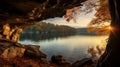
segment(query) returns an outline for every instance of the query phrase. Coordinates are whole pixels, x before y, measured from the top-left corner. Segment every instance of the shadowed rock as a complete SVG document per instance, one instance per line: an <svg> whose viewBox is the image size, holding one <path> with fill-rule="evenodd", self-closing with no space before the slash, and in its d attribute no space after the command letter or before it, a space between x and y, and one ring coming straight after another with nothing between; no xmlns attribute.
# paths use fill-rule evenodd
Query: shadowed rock
<svg viewBox="0 0 120 67"><path fill-rule="evenodd" d="M93 65L94 63L91 58L85 58L79 61L77 61L70 66L72 67L95 67Z"/></svg>
<svg viewBox="0 0 120 67"><path fill-rule="evenodd" d="M50 18L59 17L63 17L61 16L65 15L67 9L68 9L78 6L82 5L80 3L86 0L1 0L0 3L0 38L6 39L16 42L18 42L20 34L18 33L22 32L22 28L23 29L27 26L32 25L46 19Z"/></svg>
<svg viewBox="0 0 120 67"><path fill-rule="evenodd" d="M25 23L27 21L40 21L48 18L59 17L64 15L67 9L72 8L76 6L80 6L80 3L86 0L16 0L18 1L14 0L1 0L0 3L0 21L4 21L4 23Z"/></svg>
<svg viewBox="0 0 120 67"><path fill-rule="evenodd" d="M40 48L40 46L34 45L25 45L26 50L25 53L25 57L27 57L37 59L46 58L46 55L45 54L41 52L39 48Z"/></svg>
<svg viewBox="0 0 120 67"><path fill-rule="evenodd" d="M51 57L51 62L58 65L62 67L70 67L71 64L64 59L63 56L59 55L55 56L55 55Z"/></svg>

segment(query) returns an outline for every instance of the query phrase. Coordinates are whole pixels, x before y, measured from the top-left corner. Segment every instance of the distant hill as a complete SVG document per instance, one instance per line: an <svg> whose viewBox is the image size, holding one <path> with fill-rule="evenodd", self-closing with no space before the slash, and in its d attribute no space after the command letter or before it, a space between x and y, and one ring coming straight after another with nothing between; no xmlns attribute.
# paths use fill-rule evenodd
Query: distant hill
<svg viewBox="0 0 120 67"><path fill-rule="evenodd" d="M26 33L33 33L46 34L54 34L65 35L72 34L76 34L77 30L76 32L76 29L68 26L62 25L55 25L51 23L40 22L40 23L26 28L26 30L25 28L23 32Z"/></svg>
<svg viewBox="0 0 120 67"><path fill-rule="evenodd" d="M87 28L77 28L76 31L77 29L77 34L80 35L98 35L94 32L89 32L88 33Z"/></svg>

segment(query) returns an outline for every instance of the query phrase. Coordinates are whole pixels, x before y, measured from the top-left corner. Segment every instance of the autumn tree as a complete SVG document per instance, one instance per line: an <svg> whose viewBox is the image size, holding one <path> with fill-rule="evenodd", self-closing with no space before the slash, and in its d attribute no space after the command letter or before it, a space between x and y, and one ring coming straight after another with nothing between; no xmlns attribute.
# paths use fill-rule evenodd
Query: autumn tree
<svg viewBox="0 0 120 67"><path fill-rule="evenodd" d="M110 0L108 1L109 7L109 9L111 17L111 28L112 26L113 30L111 30L109 38L106 49L104 53L101 57L98 62L97 67L114 67L115 65L119 66L119 62L120 58L119 59L120 56L119 51L120 51L119 47L120 49L120 37L119 39L120 35L120 31L119 26L120 28L120 21L119 23L120 17L120 12L119 14L120 10L119 7L120 9L120 1L118 0Z"/></svg>
<svg viewBox="0 0 120 67"><path fill-rule="evenodd" d="M94 18L93 18L88 26L88 28L90 31L94 31L93 30L99 33L102 32L107 31L109 29L110 34L109 37L107 44L106 49L104 53L100 58L98 61L97 66L98 67L115 67L117 64L117 67L119 67L120 66L119 63L120 57L119 59L120 55L119 53L120 49L120 28L119 30L120 26L120 21L119 23L120 17L120 1L118 0L88 0L82 4L85 5L85 11L87 12L91 12L94 8L97 11ZM68 13L66 15L70 16L70 17L67 18L67 20L71 19L71 16L72 15L73 17L74 20L74 14L73 16L72 13L73 12L68 11ZM108 26L107 27L106 22L109 22L110 24L110 26ZM74 9L71 10L74 11Z"/></svg>
<svg viewBox="0 0 120 67"><path fill-rule="evenodd" d="M88 26L88 31L94 31L98 33L98 34L102 32L106 32L108 34L110 32L110 28L111 29L109 25L110 25L111 19L109 12L108 5L108 0L98 0L97 3L99 4L92 7L95 8L96 12L97 11L94 16L95 16L91 21ZM91 8L90 7L90 9L91 9Z"/></svg>
<svg viewBox="0 0 120 67"><path fill-rule="evenodd" d="M98 61L97 66L98 67L113 67L117 66L118 67L120 66L119 63L120 57L119 59L120 55L119 53L120 49L120 28L119 30L120 26L120 21L119 23L120 17L120 12L119 14L120 10L120 1L118 0L100 0L99 3L99 7L98 5L97 11L95 15L95 19L94 17L93 20L90 22L89 27L95 26L97 29L97 27L101 27L105 26L105 22L111 22L110 27L111 25L111 28L109 38L107 44L106 49L104 53L100 58Z"/></svg>

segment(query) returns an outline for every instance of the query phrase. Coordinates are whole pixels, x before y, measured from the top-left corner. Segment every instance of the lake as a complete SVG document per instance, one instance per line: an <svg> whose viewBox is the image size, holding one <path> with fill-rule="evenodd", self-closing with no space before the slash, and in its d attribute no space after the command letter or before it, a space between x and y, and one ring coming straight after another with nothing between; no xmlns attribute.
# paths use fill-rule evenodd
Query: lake
<svg viewBox="0 0 120 67"><path fill-rule="evenodd" d="M22 35L20 40L19 42L23 44L29 44L36 45L40 45L40 50L46 54L48 59L52 58L51 57L51 56L56 55L61 55L67 60L71 62L75 62L74 61L82 59L83 58L90 57L92 56L88 53L88 49L92 47L96 47L97 45L102 46L104 46L106 42L106 40L108 36L93 36L87 35L89 36L83 35L77 35L65 36L59 37L47 38L49 39L45 38L40 38L41 36L37 34L38 35L32 35L26 36Z"/></svg>

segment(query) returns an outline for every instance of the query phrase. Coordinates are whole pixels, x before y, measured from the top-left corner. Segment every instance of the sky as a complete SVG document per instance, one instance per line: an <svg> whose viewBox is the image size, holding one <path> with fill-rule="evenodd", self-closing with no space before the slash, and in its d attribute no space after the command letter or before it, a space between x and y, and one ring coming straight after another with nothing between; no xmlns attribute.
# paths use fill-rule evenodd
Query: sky
<svg viewBox="0 0 120 67"><path fill-rule="evenodd" d="M75 23L72 19L70 22L68 22L62 17L57 17L44 20L43 21L43 22L56 24L59 25L65 25L70 26L76 28L80 28L87 27L87 26L94 16L95 12L94 10L93 12L86 14L83 12L76 15L76 21Z"/></svg>

